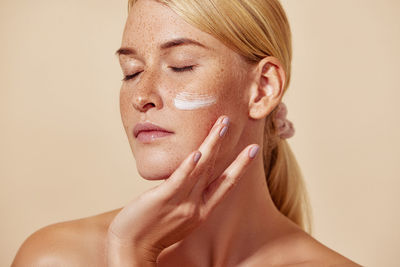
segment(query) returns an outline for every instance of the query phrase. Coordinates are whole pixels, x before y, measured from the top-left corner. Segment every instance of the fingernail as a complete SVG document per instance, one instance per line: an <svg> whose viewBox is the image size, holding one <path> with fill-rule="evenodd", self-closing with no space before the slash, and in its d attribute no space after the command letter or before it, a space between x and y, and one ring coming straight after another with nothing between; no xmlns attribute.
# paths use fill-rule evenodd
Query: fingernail
<svg viewBox="0 0 400 267"><path fill-rule="evenodd" d="M201 151L200 153L199 151L195 153L194 157L194 161L196 164L199 160L202 154L201 155Z"/></svg>
<svg viewBox="0 0 400 267"><path fill-rule="evenodd" d="M222 124L227 125L229 125L230 120L228 119L230 118L226 117L222 120Z"/></svg>
<svg viewBox="0 0 400 267"><path fill-rule="evenodd" d="M255 157L259 150L259 146L257 145L256 145L252 147L249 152L249 157L251 158L255 158Z"/></svg>
<svg viewBox="0 0 400 267"><path fill-rule="evenodd" d="M228 128L227 126L224 126L220 132L220 137L223 137L225 135Z"/></svg>

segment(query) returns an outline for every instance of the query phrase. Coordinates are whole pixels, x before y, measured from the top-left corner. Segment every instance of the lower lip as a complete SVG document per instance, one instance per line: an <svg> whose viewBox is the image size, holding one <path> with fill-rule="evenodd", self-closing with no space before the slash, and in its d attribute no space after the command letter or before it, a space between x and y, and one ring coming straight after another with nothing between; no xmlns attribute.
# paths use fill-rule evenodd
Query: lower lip
<svg viewBox="0 0 400 267"><path fill-rule="evenodd" d="M169 132L159 131L142 131L137 135L137 139L142 142L145 143L149 143L157 139L162 138L173 134Z"/></svg>

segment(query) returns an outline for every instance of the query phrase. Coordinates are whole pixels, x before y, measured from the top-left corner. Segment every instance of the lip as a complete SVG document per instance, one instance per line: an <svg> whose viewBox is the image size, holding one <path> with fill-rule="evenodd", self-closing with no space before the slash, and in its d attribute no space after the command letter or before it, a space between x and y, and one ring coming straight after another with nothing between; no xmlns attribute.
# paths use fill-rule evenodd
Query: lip
<svg viewBox="0 0 400 267"><path fill-rule="evenodd" d="M174 133L170 131L159 126L149 122L144 122L146 123L140 123L136 124L133 130L133 133L134 137L145 143L148 143L155 139L163 137Z"/></svg>

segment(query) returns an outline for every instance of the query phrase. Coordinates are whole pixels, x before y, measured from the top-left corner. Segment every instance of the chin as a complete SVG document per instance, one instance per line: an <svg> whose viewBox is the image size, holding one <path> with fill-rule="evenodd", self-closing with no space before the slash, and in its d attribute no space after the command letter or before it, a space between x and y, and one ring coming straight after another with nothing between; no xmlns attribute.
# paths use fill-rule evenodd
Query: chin
<svg viewBox="0 0 400 267"><path fill-rule="evenodd" d="M159 170L151 170L147 169L143 170L142 169L138 167L138 171L141 177L147 180L163 180L167 179L171 176L172 172L165 171Z"/></svg>
<svg viewBox="0 0 400 267"><path fill-rule="evenodd" d="M136 158L136 166L139 173L141 177L147 180L163 180L169 178L178 167L180 162L180 160L173 158L169 155L162 156L161 154L157 156L148 157L144 156L140 156Z"/></svg>

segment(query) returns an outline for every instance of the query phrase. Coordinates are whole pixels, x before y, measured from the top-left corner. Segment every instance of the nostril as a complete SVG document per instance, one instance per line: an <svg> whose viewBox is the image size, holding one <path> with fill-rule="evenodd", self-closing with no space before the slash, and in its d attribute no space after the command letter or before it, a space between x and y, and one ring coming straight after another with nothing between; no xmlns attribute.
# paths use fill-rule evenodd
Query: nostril
<svg viewBox="0 0 400 267"><path fill-rule="evenodd" d="M162 102L161 98L158 94L154 93L146 95L137 95L132 97L131 102L132 105L135 110L142 112L146 112L151 109L154 108L160 109L162 106Z"/></svg>
<svg viewBox="0 0 400 267"><path fill-rule="evenodd" d="M147 103L143 106L143 110L146 111L149 109L152 109L150 108L155 107L155 104L153 103Z"/></svg>

